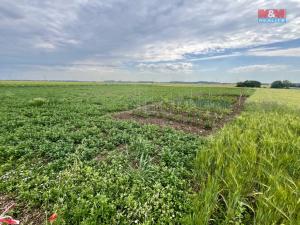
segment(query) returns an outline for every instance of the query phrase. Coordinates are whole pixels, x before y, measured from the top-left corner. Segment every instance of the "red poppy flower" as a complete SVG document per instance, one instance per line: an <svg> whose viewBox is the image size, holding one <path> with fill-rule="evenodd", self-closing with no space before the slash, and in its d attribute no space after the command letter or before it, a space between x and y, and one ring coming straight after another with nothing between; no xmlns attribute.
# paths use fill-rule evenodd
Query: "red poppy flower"
<svg viewBox="0 0 300 225"><path fill-rule="evenodd" d="M0 223L13 224L19 224L20 222L20 221L12 219L13 218L7 217L1 217L0 219Z"/></svg>
<svg viewBox="0 0 300 225"><path fill-rule="evenodd" d="M49 217L49 222L52 223L56 220L58 216L56 215L58 214L54 213Z"/></svg>

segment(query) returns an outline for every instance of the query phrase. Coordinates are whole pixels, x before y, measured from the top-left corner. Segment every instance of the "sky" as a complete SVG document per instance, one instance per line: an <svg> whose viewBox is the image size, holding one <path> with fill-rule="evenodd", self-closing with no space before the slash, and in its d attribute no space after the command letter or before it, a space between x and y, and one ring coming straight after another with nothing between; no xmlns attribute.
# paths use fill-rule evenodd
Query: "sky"
<svg viewBox="0 0 300 225"><path fill-rule="evenodd" d="M71 80L94 81L112 80L133 81L196 81L235 82L249 79L269 82L286 79L295 82L300 82L300 0L150 0L28 0L0 0L0 79L5 80L15 79L20 80ZM258 23L257 13L258 9L287 9L287 23Z"/></svg>

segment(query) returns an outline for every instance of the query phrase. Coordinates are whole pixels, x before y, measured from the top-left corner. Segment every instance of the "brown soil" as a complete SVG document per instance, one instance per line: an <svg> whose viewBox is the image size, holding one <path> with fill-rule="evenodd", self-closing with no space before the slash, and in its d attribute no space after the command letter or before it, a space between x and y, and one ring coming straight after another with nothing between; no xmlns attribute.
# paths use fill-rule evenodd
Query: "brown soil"
<svg viewBox="0 0 300 225"><path fill-rule="evenodd" d="M94 159L94 160L99 161L105 161L107 159L108 153L109 152L101 152L101 153L97 155Z"/></svg>
<svg viewBox="0 0 300 225"><path fill-rule="evenodd" d="M20 221L20 224L33 225L41 225L46 223L46 216L45 212L40 209L34 209L30 208L24 204L19 203L14 200L13 198L6 195L0 194L0 206L1 214L4 210L4 209L13 204L14 204L14 207L5 214L11 216L15 219ZM18 212L17 215L19 216L14 216L15 213Z"/></svg>
<svg viewBox="0 0 300 225"><path fill-rule="evenodd" d="M113 151L103 151L101 152L97 155L96 156L94 159L96 161L106 161L107 159ZM121 144L117 146L116 147L117 151L119 152L123 152L127 150L127 145L125 144Z"/></svg>
<svg viewBox="0 0 300 225"><path fill-rule="evenodd" d="M199 125L197 126L192 124L174 121L165 118L151 117L146 117L138 116L133 114L133 110L129 111L126 111L114 114L113 117L122 120L128 120L137 122L141 124L152 124L157 125L161 127L169 127L189 133L198 134L196 135L206 136L211 134L222 128L224 125L232 120L239 114L240 114L243 109L244 104L246 99L247 98L243 96L237 98L237 102L233 105L233 109L231 113L214 123L213 127L209 129L204 127L204 126Z"/></svg>
<svg viewBox="0 0 300 225"><path fill-rule="evenodd" d="M131 167L134 169L138 169L139 167L139 161L137 159L133 159L131 162Z"/></svg>

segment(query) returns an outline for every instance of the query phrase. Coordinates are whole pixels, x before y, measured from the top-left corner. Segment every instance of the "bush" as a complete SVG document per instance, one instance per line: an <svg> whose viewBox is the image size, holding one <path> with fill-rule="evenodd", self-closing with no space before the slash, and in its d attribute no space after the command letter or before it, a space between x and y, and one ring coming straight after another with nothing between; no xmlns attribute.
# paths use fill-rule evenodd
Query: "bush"
<svg viewBox="0 0 300 225"><path fill-rule="evenodd" d="M271 87L272 88L288 88L292 86L290 81L286 80L282 81L280 80L279 80L272 82Z"/></svg>
<svg viewBox="0 0 300 225"><path fill-rule="evenodd" d="M236 86L239 87L256 87L260 88L261 86L261 82L252 80L247 80L243 82L238 82Z"/></svg>
<svg viewBox="0 0 300 225"><path fill-rule="evenodd" d="M291 86L291 82L287 80L285 80L281 83L283 83L284 88L290 88Z"/></svg>
<svg viewBox="0 0 300 225"><path fill-rule="evenodd" d="M300 88L300 83L291 83L290 87L299 88Z"/></svg>
<svg viewBox="0 0 300 225"><path fill-rule="evenodd" d="M271 83L271 88L283 88L283 84L282 81L278 80L279 81L275 81Z"/></svg>

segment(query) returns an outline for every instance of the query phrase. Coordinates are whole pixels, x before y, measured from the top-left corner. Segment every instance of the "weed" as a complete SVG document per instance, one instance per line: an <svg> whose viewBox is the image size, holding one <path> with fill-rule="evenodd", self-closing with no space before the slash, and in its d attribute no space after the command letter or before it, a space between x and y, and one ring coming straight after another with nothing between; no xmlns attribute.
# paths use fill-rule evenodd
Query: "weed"
<svg viewBox="0 0 300 225"><path fill-rule="evenodd" d="M34 106L40 106L46 104L48 102L47 99L43 98L35 98L29 101L29 105Z"/></svg>

